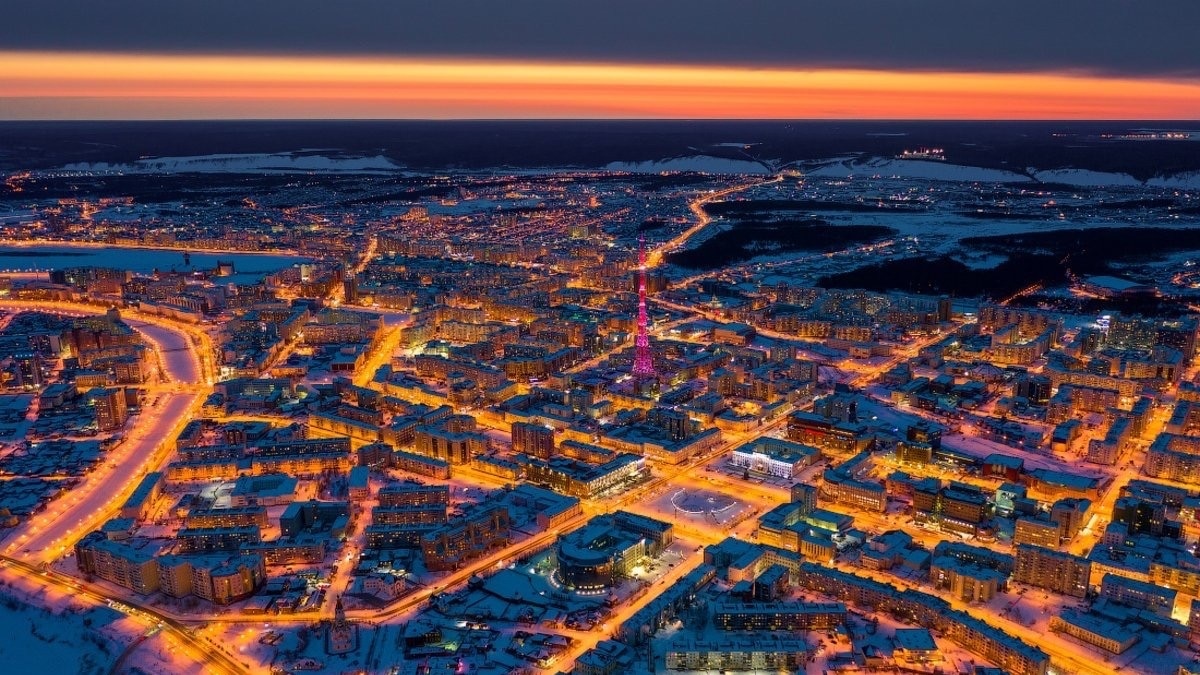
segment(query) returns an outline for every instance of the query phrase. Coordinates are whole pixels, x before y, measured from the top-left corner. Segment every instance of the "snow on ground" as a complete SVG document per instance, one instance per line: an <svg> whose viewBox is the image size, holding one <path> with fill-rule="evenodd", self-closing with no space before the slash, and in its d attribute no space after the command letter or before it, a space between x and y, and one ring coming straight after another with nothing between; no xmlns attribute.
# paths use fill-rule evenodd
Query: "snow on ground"
<svg viewBox="0 0 1200 675"><path fill-rule="evenodd" d="M822 165L814 169L804 172L807 177L845 177L855 175L878 175L892 177L965 182L1031 182L1031 177L1016 172L952 164L938 161L906 160L879 158L872 158L865 160L846 160Z"/></svg>
<svg viewBox="0 0 1200 675"><path fill-rule="evenodd" d="M1182 189L1200 189L1200 171L1191 171L1182 173L1165 176L1161 176L1149 179L1145 184L1149 186Z"/></svg>
<svg viewBox="0 0 1200 675"><path fill-rule="evenodd" d="M1031 171L1033 176L1039 181L1046 183L1053 183L1085 187L1118 186L1140 187L1144 184L1128 174L1122 173L1114 173L1077 169L1054 169L1056 170Z"/></svg>
<svg viewBox="0 0 1200 675"><path fill-rule="evenodd" d="M326 650L326 627L318 624L273 626L268 619L262 624L239 624L213 625L207 630L228 656L257 672L277 668L293 672L305 671L317 674L359 673L367 670L367 659L377 628L368 623L355 623L357 635L356 648L345 654L329 654Z"/></svg>
<svg viewBox="0 0 1200 675"><path fill-rule="evenodd" d="M1192 189L1200 188L1200 172L1189 172L1153 178L1147 181L1141 181L1126 173L1106 172L1069 168L1038 170L1032 167L1023 172L962 165L939 161L911 160L877 157L837 157L806 164L813 168L803 171L806 177L842 178L865 175L904 179L917 179L956 182L1028 183L1035 182L1063 184L1084 187L1158 187ZM607 170L652 173L668 171L692 171L712 173L767 174L767 168L754 161L698 155L694 156L637 162L613 162L606 165Z"/></svg>
<svg viewBox="0 0 1200 675"><path fill-rule="evenodd" d="M728 528L747 517L750 506L744 501L731 498L720 492L688 487L677 487L671 486L649 504L662 519L704 526L717 525Z"/></svg>
<svg viewBox="0 0 1200 675"><path fill-rule="evenodd" d="M851 665L856 657L871 649L881 656L890 658L894 651L894 640L897 630L914 628L884 613L866 612L852 606L846 632L832 631L804 631L789 635L807 642L812 658L801 672L824 673L841 671L862 672L862 668ZM628 672L640 675L653 672L666 672L665 655L677 638L686 637L718 644L729 644L733 638L748 641L757 638L770 640L775 633L768 631L740 631L732 633L720 630L709 620L697 623L699 612L684 613L687 621L677 620L667 625L652 638L654 669L650 668L646 657L636 659ZM974 666L988 664L975 654L945 638L935 637L939 656L923 670L916 664L907 664L911 673L930 672L970 672ZM808 602L830 602L838 599L802 591L793 594L787 599ZM722 597L723 582L718 582L702 594L701 604ZM891 670L890 666L879 670Z"/></svg>
<svg viewBox="0 0 1200 675"><path fill-rule="evenodd" d="M1067 472L1106 479L1110 474L1097 466L1076 463L1056 456L1043 454L1027 448L1013 446L972 435L948 433L942 437L942 444L981 459L995 453L1018 457L1024 460L1027 469L1042 469ZM860 418L885 426L890 425L899 432L918 421L926 419L911 408L903 409L895 408L867 398L858 398L858 412ZM939 426L946 427L945 422L934 420Z"/></svg>
<svg viewBox="0 0 1200 675"><path fill-rule="evenodd" d="M758 162L697 155L692 156L650 161L632 162L612 162L605 166L605 170L641 173L655 173L675 171L687 171L724 174L769 174L768 169Z"/></svg>
<svg viewBox="0 0 1200 675"><path fill-rule="evenodd" d="M1096 478L1105 479L1112 475L1097 466L1080 463L1072 463L1051 455L1044 455L1028 449L1012 446L982 438L960 434L943 435L942 442L943 446L958 450L977 458L982 459L992 454L1000 454L1018 457L1025 461L1025 470L1041 469L1064 472Z"/></svg>
<svg viewBox="0 0 1200 675"><path fill-rule="evenodd" d="M355 173L395 172L404 169L383 156L363 157L336 157L312 154L277 153L273 154L218 154L198 156L163 157L140 159L130 163L75 163L64 166L61 170L107 173L155 174L162 173L267 173L312 172Z"/></svg>
<svg viewBox="0 0 1200 675"><path fill-rule="evenodd" d="M995 220L976 219L952 213L934 211L912 213L884 212L855 214L851 217L828 213L822 217L834 224L884 225L897 229L900 237L914 237L919 239L919 248L930 253L957 252L960 246L959 240L968 237L991 237L1033 232L1044 232L1060 230L1077 230L1099 227L1118 227L1124 224L1099 218L1059 219ZM1194 227L1194 221L1156 221L1154 227Z"/></svg>
<svg viewBox="0 0 1200 675"><path fill-rule="evenodd" d="M943 162L918 160L902 160L878 158L840 158L818 162L814 168L804 172L806 177L824 177L841 178L866 175L876 175L888 177L948 181L955 182L993 182L1016 183L1039 182L1072 185L1082 187L1158 187L1188 189L1200 189L1200 172L1195 171L1156 177L1143 182L1126 173L1106 172L1069 168L1040 170L1030 167L1027 173L961 165Z"/></svg>
<svg viewBox="0 0 1200 675"><path fill-rule="evenodd" d="M885 427L891 427L894 433L903 433L908 427L927 420L912 409L899 409L895 407L886 405L866 397L857 397L859 420ZM938 425L944 427L942 423L938 422Z"/></svg>
<svg viewBox="0 0 1200 675"><path fill-rule="evenodd" d="M152 675L204 675L208 671L203 663L197 662L187 655L181 654L177 646L171 643L163 632L158 632L143 641L127 655L118 673L136 673L135 668Z"/></svg>
<svg viewBox="0 0 1200 675"><path fill-rule="evenodd" d="M984 254L980 255L963 255L957 259L969 268L976 270L994 269L1010 258L1006 255L990 254Z"/></svg>
<svg viewBox="0 0 1200 675"><path fill-rule="evenodd" d="M30 675L67 673L96 674L107 673L126 647L137 635L138 629L123 615L106 607L87 608L80 605L70 605L55 613L27 603L25 594L7 587L0 591L0 631L5 637L0 643L0 661L3 672Z"/></svg>
<svg viewBox="0 0 1200 675"><path fill-rule="evenodd" d="M814 168L805 172L805 176L842 178L855 175L878 175L887 177L962 182L1043 182L1095 187L1104 186L1142 186L1200 190L1200 171L1156 177L1143 182L1123 173L1111 173L1068 168L1044 170L1028 169L1029 173L960 165L945 162L874 157L841 156L804 163ZM145 158L125 163L79 162L65 165L58 170L97 173L144 174L173 173L281 173L302 172L359 173L406 172L404 167L383 156L345 156L331 150L329 155L307 150L287 153L241 153ZM690 171L707 173L764 175L770 172L767 167L755 161L696 154L689 156L642 161L615 161L604 166L606 170L639 173ZM480 172L501 175L524 175L552 173L580 168L563 166L519 169L502 167ZM719 143L716 147L742 147L736 143Z"/></svg>

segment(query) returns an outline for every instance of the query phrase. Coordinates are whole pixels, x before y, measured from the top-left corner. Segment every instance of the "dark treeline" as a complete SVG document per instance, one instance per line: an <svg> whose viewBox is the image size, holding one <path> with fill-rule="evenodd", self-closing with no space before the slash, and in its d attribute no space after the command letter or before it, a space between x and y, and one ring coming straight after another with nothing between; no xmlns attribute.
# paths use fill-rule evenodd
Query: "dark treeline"
<svg viewBox="0 0 1200 675"><path fill-rule="evenodd" d="M780 200L721 201L707 204L704 208L710 216L740 216L769 215L773 213L842 212L869 213L877 213L881 211L924 211L926 207L902 203L885 203L881 205L874 203L826 201L818 200Z"/></svg>
<svg viewBox="0 0 1200 675"><path fill-rule="evenodd" d="M907 292L927 294L944 294L956 296L1002 298L1037 283L1060 283L1065 280L1065 271L1053 255L1015 255L994 268L974 269L948 256L933 258L909 258L890 261L824 277L817 284L826 288L860 288L876 291L898 290Z"/></svg>
<svg viewBox="0 0 1200 675"><path fill-rule="evenodd" d="M1063 259L1065 265L1077 274L1100 274L1113 272L1113 263L1128 263L1157 258L1166 254L1200 249L1200 228L1128 227L1101 227L1082 229L1068 229L966 238L961 241L962 245L990 252L1006 254L1016 252L1034 253L1043 252Z"/></svg>
<svg viewBox="0 0 1200 675"><path fill-rule="evenodd" d="M790 252L827 252L841 250L851 246L872 242L896 234L896 230L885 226L869 225L832 225L820 219L808 219L799 221L745 221L733 223L731 228L715 234L697 247L671 254L667 258L668 262L692 269L716 269L730 264L748 260L756 256Z"/></svg>
<svg viewBox="0 0 1200 675"><path fill-rule="evenodd" d="M975 269L949 256L930 258L911 258L885 262L822 278L819 285L826 287L902 291L1002 298L1036 284L1050 286L1068 284L1071 276L1123 275L1121 266L1158 258L1166 254L1200 249L1200 229L1178 228L1131 227L1075 229L966 238L961 241L964 246L1007 256L1005 261L993 268ZM1143 299L1128 301L1140 307L1148 302ZM1143 309L1161 311L1157 305Z"/></svg>
<svg viewBox="0 0 1200 675"><path fill-rule="evenodd" d="M1146 125L1135 122L759 121L552 120L548 121L171 121L149 122L8 122L0 124L0 170L46 169L74 162L132 162L141 158L222 154L295 152L312 148L329 148L312 154L382 155L411 170L465 170L491 168L602 167L612 162L657 160L701 154L751 160L766 159L783 164L855 154L888 157L916 147L943 147L949 163L1010 170L1014 167L1073 168L1125 173L1139 179L1200 169L1200 156L1191 142L1149 142L1102 137L1132 131ZM1154 127L1195 129L1195 122L1159 122ZM748 144L744 149L723 146L731 142Z"/></svg>

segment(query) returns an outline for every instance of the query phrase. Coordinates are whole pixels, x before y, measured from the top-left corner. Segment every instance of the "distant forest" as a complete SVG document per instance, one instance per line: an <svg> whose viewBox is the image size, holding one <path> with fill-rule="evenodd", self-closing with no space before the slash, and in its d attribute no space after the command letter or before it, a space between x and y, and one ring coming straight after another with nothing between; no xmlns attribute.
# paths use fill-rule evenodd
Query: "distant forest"
<svg viewBox="0 0 1200 675"><path fill-rule="evenodd" d="M825 252L836 251L860 244L876 241L896 234L896 230L885 226L869 225L832 225L820 219L761 221L741 221L728 224L728 228L712 236L696 247L667 255L667 262L689 268L709 270L748 260L756 256L795 252Z"/></svg>

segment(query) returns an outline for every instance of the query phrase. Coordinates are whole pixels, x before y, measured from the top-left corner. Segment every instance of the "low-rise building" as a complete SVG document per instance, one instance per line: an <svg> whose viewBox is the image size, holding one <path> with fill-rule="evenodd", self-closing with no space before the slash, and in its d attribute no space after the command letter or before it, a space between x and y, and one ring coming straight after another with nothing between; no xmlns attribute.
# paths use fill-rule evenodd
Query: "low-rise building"
<svg viewBox="0 0 1200 675"><path fill-rule="evenodd" d="M150 472L143 478L122 506L120 513L121 517L141 520L147 517L149 510L162 491L164 476L161 472Z"/></svg>
<svg viewBox="0 0 1200 675"><path fill-rule="evenodd" d="M1115 602L1132 607L1146 610L1164 617L1170 617L1173 611L1177 595L1177 591L1154 584L1109 573L1102 577L1100 595Z"/></svg>
<svg viewBox="0 0 1200 675"><path fill-rule="evenodd" d="M1067 607L1058 615L1051 618L1050 631L1061 632L1114 654L1122 654L1140 639L1138 626L1134 624L1121 624L1096 614L1084 612Z"/></svg>
<svg viewBox="0 0 1200 675"><path fill-rule="evenodd" d="M1006 587L1007 575L992 569L968 563L949 556L935 557L931 564L930 579L936 588L948 589L957 598L966 602L986 602Z"/></svg>

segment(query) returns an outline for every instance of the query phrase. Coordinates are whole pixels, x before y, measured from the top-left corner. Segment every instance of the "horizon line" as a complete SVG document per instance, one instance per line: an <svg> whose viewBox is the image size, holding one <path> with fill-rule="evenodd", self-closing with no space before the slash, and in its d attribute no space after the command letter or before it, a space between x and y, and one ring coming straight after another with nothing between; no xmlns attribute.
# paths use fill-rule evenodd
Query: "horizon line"
<svg viewBox="0 0 1200 675"><path fill-rule="evenodd" d="M420 122L448 123L469 122L530 123L553 122L613 122L617 123L638 122L702 123L715 122L727 123L750 122L814 123L828 122L973 124L978 123L1005 124L1046 123L1081 124L1108 123L1161 123L1200 124L1200 118L1147 118L1139 117L1089 118L1050 118L1046 117L1012 118L861 117L604 117L463 117L183 117L77 118L0 118L0 124L78 123L87 124L166 123L292 122L305 123L348 122L391 123Z"/></svg>

